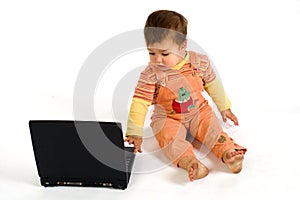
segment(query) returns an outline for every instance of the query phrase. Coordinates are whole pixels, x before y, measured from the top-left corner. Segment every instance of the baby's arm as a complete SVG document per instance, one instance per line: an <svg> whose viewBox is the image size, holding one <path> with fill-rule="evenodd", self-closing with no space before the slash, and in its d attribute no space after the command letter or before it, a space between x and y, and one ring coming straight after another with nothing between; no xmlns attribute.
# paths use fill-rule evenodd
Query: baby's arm
<svg viewBox="0 0 300 200"><path fill-rule="evenodd" d="M234 122L235 125L238 125L238 121L237 117L233 114L230 108L231 108L231 103L225 91L220 79L216 74L210 63L210 62L207 56L200 55L200 60L203 61L204 65L199 67L202 69L203 74L204 88L205 90L210 96L216 105L218 109L221 114L223 121L226 122L227 118Z"/></svg>
<svg viewBox="0 0 300 200"><path fill-rule="evenodd" d="M152 68L147 67L141 74L139 78L137 86L136 86L131 105L128 118L126 136L127 137L124 141L134 145L135 147L135 152L142 152L141 148L143 132L144 122L148 111L148 107L150 106L152 102L155 89L155 82L150 78L149 74L153 73L151 69Z"/></svg>
<svg viewBox="0 0 300 200"><path fill-rule="evenodd" d="M147 102L138 98L133 98L131 105L129 114L128 118L126 136L124 142L128 142L129 144L133 144L135 148L134 152L137 153L137 152L141 153L142 152L141 148L143 132L145 117L148 111L148 106L151 104Z"/></svg>
<svg viewBox="0 0 300 200"><path fill-rule="evenodd" d="M216 76L212 81L208 83L206 82L204 86L205 91L207 92L212 99L216 105L220 113L226 110L231 108L231 103L226 93L219 77Z"/></svg>
<svg viewBox="0 0 300 200"><path fill-rule="evenodd" d="M220 81L218 77L216 77L212 82L204 86L205 89L210 96L212 98L218 109L221 114L223 121L226 122L227 120L227 118L234 122L234 125L238 126L238 120L236 116L232 113L231 108L231 103L229 99L226 94L221 82Z"/></svg>

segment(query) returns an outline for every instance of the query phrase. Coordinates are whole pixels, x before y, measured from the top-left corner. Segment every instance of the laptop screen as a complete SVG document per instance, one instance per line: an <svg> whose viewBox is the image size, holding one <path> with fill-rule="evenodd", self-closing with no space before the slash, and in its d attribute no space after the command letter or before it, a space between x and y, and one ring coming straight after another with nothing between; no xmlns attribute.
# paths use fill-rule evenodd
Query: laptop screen
<svg viewBox="0 0 300 200"><path fill-rule="evenodd" d="M61 177L79 179L97 179L110 180L115 179L122 180L126 180L126 171L124 153L124 146L121 125L120 123L110 122L73 121L29 121L30 129L38 172L40 177Z"/></svg>

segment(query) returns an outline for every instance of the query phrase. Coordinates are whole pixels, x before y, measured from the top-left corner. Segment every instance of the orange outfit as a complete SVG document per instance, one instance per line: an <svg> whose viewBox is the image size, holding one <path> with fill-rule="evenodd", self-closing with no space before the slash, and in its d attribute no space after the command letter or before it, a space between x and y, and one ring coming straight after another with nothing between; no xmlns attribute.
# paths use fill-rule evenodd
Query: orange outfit
<svg viewBox="0 0 300 200"><path fill-rule="evenodd" d="M140 111L149 105L154 103L154 112L151 118L152 119L151 126L157 140L164 153L173 163L177 165L179 160L185 156L195 156L193 150L191 143L186 140L187 131L195 138L212 150L215 155L221 159L225 151L232 148L246 150L245 148L238 145L223 131L211 107L201 94L204 89L209 90L204 87L213 82L216 78L214 71L210 66L206 56L194 53L189 51L190 58L186 59L183 65L178 68L172 68L150 64L141 75L139 82L134 95L135 103L139 104ZM135 123L134 118L142 118L145 116L140 116L142 112L135 111L129 116L128 127L126 135L136 135L133 130L138 131L141 127L141 123ZM223 95L216 97L217 101L222 102L217 105L219 109L228 109L230 103L223 91ZM132 110L137 110L136 105L132 105Z"/></svg>

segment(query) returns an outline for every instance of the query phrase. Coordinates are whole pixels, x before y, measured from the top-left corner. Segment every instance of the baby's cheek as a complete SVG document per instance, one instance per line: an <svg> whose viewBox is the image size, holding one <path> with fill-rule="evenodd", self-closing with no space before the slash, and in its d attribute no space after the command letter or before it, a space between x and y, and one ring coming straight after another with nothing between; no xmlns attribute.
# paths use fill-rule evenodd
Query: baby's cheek
<svg viewBox="0 0 300 200"><path fill-rule="evenodd" d="M168 56L168 57L165 61L167 65L173 67L174 66L182 60L183 59L180 59L174 55L172 55Z"/></svg>
<svg viewBox="0 0 300 200"><path fill-rule="evenodd" d="M155 63L155 58L153 58L153 56L148 57L150 58L150 62Z"/></svg>
<svg viewBox="0 0 300 200"><path fill-rule="evenodd" d="M164 62L164 66L165 65L169 67L172 67L176 65L176 63L174 61L170 60L165 60Z"/></svg>

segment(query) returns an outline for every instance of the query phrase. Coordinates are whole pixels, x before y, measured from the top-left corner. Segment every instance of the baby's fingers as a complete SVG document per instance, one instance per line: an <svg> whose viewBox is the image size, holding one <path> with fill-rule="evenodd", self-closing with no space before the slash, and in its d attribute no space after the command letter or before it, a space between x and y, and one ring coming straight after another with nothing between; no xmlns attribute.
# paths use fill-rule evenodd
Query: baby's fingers
<svg viewBox="0 0 300 200"><path fill-rule="evenodd" d="M141 146L142 140L140 138L130 137L130 136L126 138L125 137L124 142L128 142L128 144L132 145L133 143L134 147L134 153L138 153L136 152L142 153Z"/></svg>
<svg viewBox="0 0 300 200"><path fill-rule="evenodd" d="M126 137L124 140L124 142L128 142L130 145L134 143L134 139L130 137Z"/></svg>
<svg viewBox="0 0 300 200"><path fill-rule="evenodd" d="M233 123L234 121L234 125L238 126L239 122L238 124L238 120L236 116L232 113L231 114L227 116Z"/></svg>
<svg viewBox="0 0 300 200"><path fill-rule="evenodd" d="M227 117L226 114L222 114L222 118L224 123L227 121Z"/></svg>
<svg viewBox="0 0 300 200"><path fill-rule="evenodd" d="M134 143L134 148L135 146L134 153L140 152L138 153L142 153L141 146L141 142L140 142L137 140L135 140Z"/></svg>

